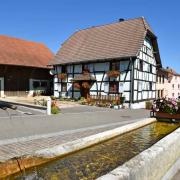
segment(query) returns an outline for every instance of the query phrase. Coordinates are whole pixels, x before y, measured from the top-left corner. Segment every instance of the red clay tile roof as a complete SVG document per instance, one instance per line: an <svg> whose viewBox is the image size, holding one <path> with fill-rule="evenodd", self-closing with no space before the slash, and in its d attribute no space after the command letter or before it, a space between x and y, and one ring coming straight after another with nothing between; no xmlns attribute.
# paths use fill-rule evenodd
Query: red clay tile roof
<svg viewBox="0 0 180 180"><path fill-rule="evenodd" d="M159 52L156 37L148 24L143 17L140 18L132 19L110 24L94 27L89 28L76 32L66 41L64 43L60 49L55 56L51 64L60 64L75 63L87 61L104 60L116 58L136 57L143 43L145 37L147 33L154 39L155 43L154 42L156 52ZM159 53L156 53L157 60L160 65L161 63Z"/></svg>
<svg viewBox="0 0 180 180"><path fill-rule="evenodd" d="M28 41L20 39L2 35L0 35L0 64L7 65L13 65L26 66L42 68L47 68L47 64L48 65L50 60L52 60L53 56L53 54L44 44L33 42Z"/></svg>
<svg viewBox="0 0 180 180"><path fill-rule="evenodd" d="M171 74L176 76L180 76L180 74L178 73L173 69L169 67L165 68L162 68L158 69L158 73L165 72L163 73Z"/></svg>

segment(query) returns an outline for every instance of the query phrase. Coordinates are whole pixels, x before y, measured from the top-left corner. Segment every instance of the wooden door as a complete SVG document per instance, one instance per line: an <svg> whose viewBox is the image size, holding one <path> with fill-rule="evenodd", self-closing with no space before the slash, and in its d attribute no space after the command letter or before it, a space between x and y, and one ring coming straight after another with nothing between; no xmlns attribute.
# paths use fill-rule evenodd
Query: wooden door
<svg viewBox="0 0 180 180"><path fill-rule="evenodd" d="M88 88L83 88L82 86L81 91L81 97L83 97L87 99L90 93L90 89Z"/></svg>

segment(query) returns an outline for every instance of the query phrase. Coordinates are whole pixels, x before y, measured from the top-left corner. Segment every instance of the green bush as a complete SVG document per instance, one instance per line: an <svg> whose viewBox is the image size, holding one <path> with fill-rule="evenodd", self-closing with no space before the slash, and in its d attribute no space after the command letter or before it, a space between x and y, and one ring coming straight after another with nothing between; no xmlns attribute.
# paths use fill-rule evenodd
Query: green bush
<svg viewBox="0 0 180 180"><path fill-rule="evenodd" d="M150 110L152 107L152 102L151 101L147 101L146 104L146 109Z"/></svg>
<svg viewBox="0 0 180 180"><path fill-rule="evenodd" d="M120 97L120 104L124 104L125 100L125 97Z"/></svg>
<svg viewBox="0 0 180 180"><path fill-rule="evenodd" d="M49 97L53 100L56 100L56 97L55 96L51 96Z"/></svg>
<svg viewBox="0 0 180 180"><path fill-rule="evenodd" d="M56 106L52 106L51 109L51 113L54 114L59 114L60 113L60 109Z"/></svg>
<svg viewBox="0 0 180 180"><path fill-rule="evenodd" d="M86 98L82 97L81 96L80 101L85 101L85 99Z"/></svg>

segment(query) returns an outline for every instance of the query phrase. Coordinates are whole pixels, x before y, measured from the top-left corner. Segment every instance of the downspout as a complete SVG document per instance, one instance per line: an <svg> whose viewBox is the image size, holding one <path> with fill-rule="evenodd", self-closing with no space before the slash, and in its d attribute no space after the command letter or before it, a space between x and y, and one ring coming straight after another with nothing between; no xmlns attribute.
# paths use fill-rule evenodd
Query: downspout
<svg viewBox="0 0 180 180"><path fill-rule="evenodd" d="M130 99L129 108L132 108L132 106L134 95L134 65L132 57L130 57L131 67L131 75L130 79L131 77L130 86Z"/></svg>

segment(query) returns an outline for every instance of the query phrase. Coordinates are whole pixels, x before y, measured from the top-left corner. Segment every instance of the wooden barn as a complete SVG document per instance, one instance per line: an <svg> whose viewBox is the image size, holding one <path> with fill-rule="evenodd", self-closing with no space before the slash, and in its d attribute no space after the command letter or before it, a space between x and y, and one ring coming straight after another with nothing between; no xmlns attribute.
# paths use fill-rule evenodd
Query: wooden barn
<svg viewBox="0 0 180 180"><path fill-rule="evenodd" d="M51 92L50 84L52 83L52 77L49 73L50 68L46 66L52 58L53 54L44 44L33 42L11 37L2 35L0 35L0 97L9 96L21 96L32 95L38 93L46 94L50 94Z"/></svg>
<svg viewBox="0 0 180 180"><path fill-rule="evenodd" d="M75 32L68 40L64 42L62 46L55 56L53 62L51 63L54 67L54 95L57 97L69 97L71 98L86 97L90 95L120 95L125 97L125 101L133 108L137 108L144 107L146 101L154 99L156 96L156 68L161 66L161 61L158 47L157 38L146 20L142 17L134 19L126 20L120 19L120 21L115 23L88 28Z"/></svg>

